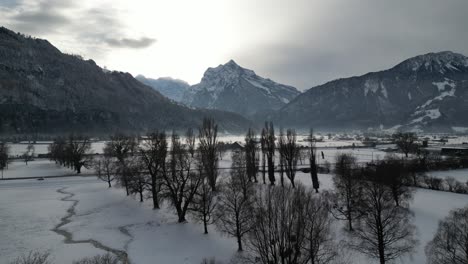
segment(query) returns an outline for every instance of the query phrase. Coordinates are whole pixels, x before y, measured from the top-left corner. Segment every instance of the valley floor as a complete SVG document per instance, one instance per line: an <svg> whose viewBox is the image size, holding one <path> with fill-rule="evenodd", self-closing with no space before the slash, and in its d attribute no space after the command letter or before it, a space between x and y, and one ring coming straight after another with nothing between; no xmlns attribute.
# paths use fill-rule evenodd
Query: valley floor
<svg viewBox="0 0 468 264"><path fill-rule="evenodd" d="M210 235L203 235L203 226L190 220L184 224L178 224L174 212L169 209L152 210L150 201L140 203L132 197L127 197L121 188L107 188L107 184L91 176L85 177L50 178L40 181L33 179L0 181L0 227L2 238L0 242L0 263L7 263L16 257L31 250L50 251L54 263L67 264L80 257L102 254L107 250L114 252L126 251L132 264L200 263L202 259L214 257L226 263L237 253L235 239L224 236L215 230L214 226L210 226ZM417 189L411 207L414 215L420 243L414 256L397 261L400 263L412 263L421 264L426 263L424 248L437 229L438 221L447 215L450 210L468 205L468 195L456 194L445 192ZM332 176L328 174L320 174L321 190L333 189ZM66 169L58 168L52 163L34 161L27 166L49 166L49 170L58 170L63 174L71 173ZM297 180L309 185L311 180L309 174L298 173ZM363 263L363 257L353 253L354 263ZM227 157L222 163L227 166L230 162ZM47 173L46 169L36 173Z"/></svg>

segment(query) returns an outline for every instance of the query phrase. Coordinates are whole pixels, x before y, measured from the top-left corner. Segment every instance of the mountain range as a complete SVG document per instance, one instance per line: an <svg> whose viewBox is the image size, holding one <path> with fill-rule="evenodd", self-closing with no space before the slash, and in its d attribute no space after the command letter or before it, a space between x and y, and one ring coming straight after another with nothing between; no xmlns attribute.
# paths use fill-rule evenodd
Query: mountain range
<svg viewBox="0 0 468 264"><path fill-rule="evenodd" d="M369 73L362 76L340 79L312 88L298 96L288 104L270 116L275 122L287 126L302 128L312 127L322 129L354 128L358 129L377 128L422 131L445 131L450 132L459 128L468 127L468 64L468 58L463 55L447 51L422 55L408 59L390 69L382 71Z"/></svg>
<svg viewBox="0 0 468 264"><path fill-rule="evenodd" d="M83 60L81 57L62 53L46 40L28 37L0 27L0 134L42 133L46 134L73 133L110 133L128 131L144 132L157 129L166 130L198 126L204 116L216 118L222 131L240 131L251 125L250 121L234 113L213 110L193 109L178 104L168 99L150 87L143 84L128 73L104 70L91 60Z"/></svg>
<svg viewBox="0 0 468 264"><path fill-rule="evenodd" d="M260 127L264 120L270 120L279 126L303 129L337 130L352 129L366 130L374 129L451 132L468 129L468 72L468 57L448 51L421 55L408 59L389 69L354 77L338 79L312 88L302 93L295 88L258 76L254 71L241 67L233 60L213 68L208 68L199 83L191 86L183 81L170 78L151 79L140 75L135 78L129 73L101 69L93 60L85 60L78 56L62 53L46 40L28 37L0 27L0 134L43 133L47 134L80 133L111 133L119 131L145 132L157 129L169 130L198 126L204 116L215 118L223 131L243 131L248 127Z"/></svg>

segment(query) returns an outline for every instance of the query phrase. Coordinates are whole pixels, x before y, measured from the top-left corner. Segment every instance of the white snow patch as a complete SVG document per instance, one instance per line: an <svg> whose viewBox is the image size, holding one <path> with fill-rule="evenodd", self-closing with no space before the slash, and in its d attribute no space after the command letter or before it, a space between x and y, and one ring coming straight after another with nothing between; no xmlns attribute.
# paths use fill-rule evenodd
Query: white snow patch
<svg viewBox="0 0 468 264"><path fill-rule="evenodd" d="M468 132L468 127L452 127L452 128L455 132L464 133Z"/></svg>
<svg viewBox="0 0 468 264"><path fill-rule="evenodd" d="M435 101L440 101L444 99L446 97L453 97L455 96L456 88L456 84L451 80L446 78L444 82L433 82L432 84L436 86L441 93L437 96L434 98L429 100L422 105L418 107L418 109L427 107ZM449 88L450 86L450 90L446 90L447 85Z"/></svg>
<svg viewBox="0 0 468 264"><path fill-rule="evenodd" d="M417 113L424 113L424 115L411 121L410 124L422 122L425 118L430 118L431 120L438 119L441 115L441 114L438 108L436 109L434 109L422 111L418 111Z"/></svg>
<svg viewBox="0 0 468 264"><path fill-rule="evenodd" d="M388 99L388 93L384 84L383 83L383 82L380 83L381 89L381 91L384 96L384 97Z"/></svg>
<svg viewBox="0 0 468 264"><path fill-rule="evenodd" d="M412 100L412 97L411 92L408 92L408 99L411 100Z"/></svg>
<svg viewBox="0 0 468 264"><path fill-rule="evenodd" d="M370 90L371 91L374 93L379 90L379 85L376 81L372 80L366 80L364 86L364 93L366 97Z"/></svg>

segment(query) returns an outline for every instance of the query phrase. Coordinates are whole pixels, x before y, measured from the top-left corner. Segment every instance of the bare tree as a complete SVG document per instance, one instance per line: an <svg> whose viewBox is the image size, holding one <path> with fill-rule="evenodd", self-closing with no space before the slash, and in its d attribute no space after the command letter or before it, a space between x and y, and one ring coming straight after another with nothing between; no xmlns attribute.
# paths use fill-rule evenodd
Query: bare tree
<svg viewBox="0 0 468 264"><path fill-rule="evenodd" d="M317 194L320 186L318 178L318 170L317 161L316 150L315 139L313 135L313 131L311 128L308 139L309 141L309 145L308 154L310 167L310 171L313 189L314 188L316 192Z"/></svg>
<svg viewBox="0 0 468 264"><path fill-rule="evenodd" d="M292 129L288 129L285 135L280 135L280 139L279 144L280 154L283 160L287 178L289 179L293 188L295 188L295 177L299 155L299 147L296 141L296 132Z"/></svg>
<svg viewBox="0 0 468 264"><path fill-rule="evenodd" d="M276 141L273 123L271 122L267 122L266 121L264 130L265 132L265 145L267 161L268 171L268 177L271 185L275 185L275 164L274 160L276 148L275 140Z"/></svg>
<svg viewBox="0 0 468 264"><path fill-rule="evenodd" d="M365 213L361 219L362 224L355 229L352 248L372 258L378 259L381 264L385 264L413 251L418 242L415 238L415 227L412 223L412 215L408 208L395 206L391 189L385 184L381 174L370 175L372 178L363 182L362 194Z"/></svg>
<svg viewBox="0 0 468 264"><path fill-rule="evenodd" d="M3 172L6 167L7 169L8 164L9 152L9 147L5 142L1 142L0 140L0 168L2 176L3 179Z"/></svg>
<svg viewBox="0 0 468 264"><path fill-rule="evenodd" d="M267 147L267 132L265 128L263 128L261 132L261 137L260 142L261 146L262 158L262 176L263 184L266 184L266 165Z"/></svg>
<svg viewBox="0 0 468 264"><path fill-rule="evenodd" d="M186 221L186 214L203 179L203 176L195 170L192 170L194 159L187 149L187 147L182 144L178 135L173 131L171 138L171 149L169 157L169 171L162 174L164 186L163 189L163 194L172 204L175 208L178 216L178 220L180 223Z"/></svg>
<svg viewBox="0 0 468 264"><path fill-rule="evenodd" d="M405 155L407 157L410 152L415 151L417 146L416 141L417 141L417 137L415 133L409 133L411 132L405 133L399 132L394 134L393 133L392 137L394 141L397 146Z"/></svg>
<svg viewBox="0 0 468 264"><path fill-rule="evenodd" d="M248 179L247 173L245 167L245 157L243 156L243 152L234 152L232 158L233 162L231 171L231 175L228 180L221 195L217 210L218 224L219 229L229 235L237 238L238 247L238 251L243 251L243 245L242 240L244 236L252 227L252 200L254 192L252 184Z"/></svg>
<svg viewBox="0 0 468 264"><path fill-rule="evenodd" d="M107 182L108 183L108 187L111 188L112 186L111 182L115 180L116 166L116 165L112 158L107 156L102 157L104 158L99 158L94 162L93 166L98 178L103 181Z"/></svg>
<svg viewBox="0 0 468 264"><path fill-rule="evenodd" d="M126 174L128 187L131 194L138 194L140 202L144 202L144 193L146 189L146 186L148 186L150 181L147 176L147 174L143 172L145 166L141 160L133 156L126 165L124 174Z"/></svg>
<svg viewBox="0 0 468 264"><path fill-rule="evenodd" d="M346 220L348 223L348 227L349 231L353 231L353 222L361 216L363 215L360 207L362 198L362 187L361 180L357 172L356 158L350 154L343 153L336 156L335 173L333 180L337 194L332 198L333 202L332 210L331 211L334 217L339 220Z"/></svg>
<svg viewBox="0 0 468 264"><path fill-rule="evenodd" d="M249 247L254 254L258 261L255 263L271 264L322 263L329 263L335 258L336 254L333 237L330 232L330 220L328 216L327 202L320 197L314 196L303 185L299 184L294 190L289 184L284 187L272 187L259 189L255 197L254 224L252 230L247 237Z"/></svg>
<svg viewBox="0 0 468 264"><path fill-rule="evenodd" d="M199 129L199 151L201 156L200 160L203 168L203 172L208 178L210 185L215 192L216 190L216 184L218 176L218 149L219 145L217 135L218 131L218 127L214 120L215 119L204 118L202 126Z"/></svg>
<svg viewBox="0 0 468 264"><path fill-rule="evenodd" d="M81 168L88 165L91 160L90 154L91 146L91 142L88 137L70 135L67 142L66 151L70 162L74 169L78 174L81 173Z"/></svg>
<svg viewBox="0 0 468 264"><path fill-rule="evenodd" d="M208 225L213 223L215 219L214 214L217 204L217 198L215 193L212 189L209 183L207 178L202 176L202 179L197 191L195 194L190 211L195 218L200 222L203 223L204 229L204 234L208 234Z"/></svg>
<svg viewBox="0 0 468 264"><path fill-rule="evenodd" d="M73 264L120 264L121 262L117 256L112 255L108 253L109 254L95 256L93 257L87 257L73 262Z"/></svg>
<svg viewBox="0 0 468 264"><path fill-rule="evenodd" d="M159 209L159 196L162 189L162 175L164 172L164 168L166 164L167 150L167 143L166 134L163 132L156 132L148 135L146 140L145 140L140 148L141 159L151 179L148 182L153 202L153 209ZM189 149L189 152L194 150Z"/></svg>
<svg viewBox="0 0 468 264"><path fill-rule="evenodd" d="M35 151L35 148L33 144L31 143L30 142L27 146L25 151L22 156L24 161L27 166L28 164L28 162L33 160Z"/></svg>
<svg viewBox="0 0 468 264"><path fill-rule="evenodd" d="M23 255L19 257L9 264L52 264L49 260L49 255L51 255L47 252L40 252L32 251L27 254L29 255Z"/></svg>
<svg viewBox="0 0 468 264"><path fill-rule="evenodd" d="M305 193L307 203L306 204L306 212L305 217L306 221L305 230L305 244L303 248L308 255L309 261L308 263L315 264L319 264L334 263L334 262L338 256L338 252L332 231L331 229L332 221L329 215L329 202L327 198L327 194L312 197L310 192Z"/></svg>
<svg viewBox="0 0 468 264"><path fill-rule="evenodd" d="M286 151L285 144L286 146L284 133L282 128L280 128L280 134L278 142L279 148L279 160L280 180L280 184L283 188L284 186L284 181L285 165L284 152Z"/></svg>
<svg viewBox="0 0 468 264"><path fill-rule="evenodd" d="M453 192L455 189L457 181L456 182L455 178L451 177L447 177L445 180L446 184L447 184L448 190L449 192Z"/></svg>
<svg viewBox="0 0 468 264"><path fill-rule="evenodd" d="M408 187L412 181L409 173L406 169L404 164L399 158L394 155L387 155L383 160L377 163L377 172L383 180L384 184L386 184L390 189L392 193L392 196L396 204L396 206L400 206L401 202L405 203L411 200L413 191L412 189Z"/></svg>
<svg viewBox="0 0 468 264"><path fill-rule="evenodd" d="M130 171L126 168L128 164L128 158L134 155L138 144L134 137L121 134L118 134L111 137L110 141L106 142L104 149L104 155L111 157L116 157L118 164L118 179L125 188L127 195L130 195L128 176L130 176L126 173Z"/></svg>
<svg viewBox="0 0 468 264"><path fill-rule="evenodd" d="M463 208L451 211L449 215L446 218L439 222L439 225L433 240L429 242L425 249L427 258L429 264L464 264L468 263L468 207Z"/></svg>
<svg viewBox="0 0 468 264"><path fill-rule="evenodd" d="M257 177L258 168L259 162L259 154L257 145L255 132L250 127L245 137L245 147L247 172L249 180L251 181L258 182Z"/></svg>
<svg viewBox="0 0 468 264"><path fill-rule="evenodd" d="M78 174L81 173L81 168L89 166L93 158L90 156L91 146L91 142L88 137L71 135L67 139L57 138L54 142L49 145L49 149L50 153L52 159L64 166L68 166L77 172Z"/></svg>

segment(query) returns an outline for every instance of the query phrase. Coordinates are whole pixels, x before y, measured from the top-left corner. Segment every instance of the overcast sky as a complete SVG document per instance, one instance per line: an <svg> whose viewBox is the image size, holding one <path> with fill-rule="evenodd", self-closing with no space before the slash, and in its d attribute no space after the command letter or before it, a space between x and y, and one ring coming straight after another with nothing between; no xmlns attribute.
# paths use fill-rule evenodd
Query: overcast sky
<svg viewBox="0 0 468 264"><path fill-rule="evenodd" d="M336 78L347 77L388 68L407 58L424 53L450 50L468 55L468 0L462 0L184 0L0 0L0 23L12 30L47 39L64 52L78 54L96 61L99 65L113 70L128 71L134 75L141 74L153 78L167 76L183 79L192 84L199 82L205 70L233 59L241 66L252 69L258 74L303 90Z"/></svg>

